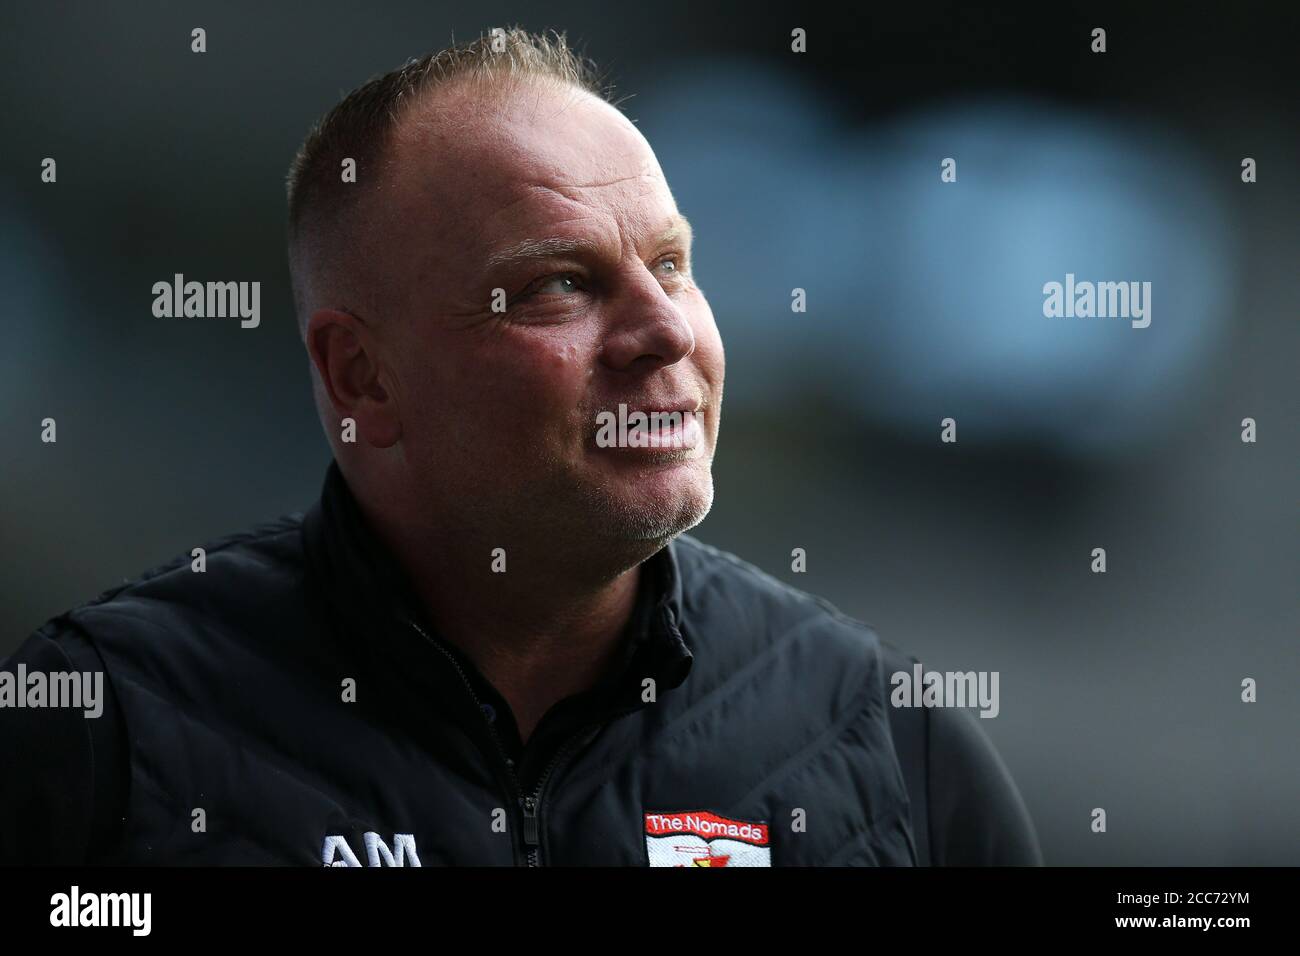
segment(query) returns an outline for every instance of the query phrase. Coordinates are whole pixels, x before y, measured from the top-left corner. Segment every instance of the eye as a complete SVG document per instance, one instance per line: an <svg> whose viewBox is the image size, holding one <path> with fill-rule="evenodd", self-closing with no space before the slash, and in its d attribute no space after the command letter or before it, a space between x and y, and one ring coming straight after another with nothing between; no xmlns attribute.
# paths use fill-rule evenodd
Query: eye
<svg viewBox="0 0 1300 956"><path fill-rule="evenodd" d="M670 274L676 273L678 271L678 266L675 257L669 257L662 260L657 264L661 267L668 267L664 270Z"/></svg>
<svg viewBox="0 0 1300 956"><path fill-rule="evenodd" d="M544 278L532 288L532 292L536 294L562 294L579 291L578 276L571 274L558 274Z"/></svg>

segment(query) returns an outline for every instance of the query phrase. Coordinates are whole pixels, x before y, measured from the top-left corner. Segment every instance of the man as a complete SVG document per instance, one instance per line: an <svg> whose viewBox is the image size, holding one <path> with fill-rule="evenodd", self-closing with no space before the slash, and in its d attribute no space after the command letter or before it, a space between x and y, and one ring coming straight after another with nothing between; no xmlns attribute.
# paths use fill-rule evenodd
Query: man
<svg viewBox="0 0 1300 956"><path fill-rule="evenodd" d="M455 864L708 866L1039 863L1033 830L1009 776L969 712L890 708L888 676L913 664L831 607L683 534L709 512L724 379L723 343L691 266L691 227L677 209L652 149L562 41L512 30L411 63L350 93L307 138L290 172L290 268L321 421L335 454L319 502L308 511L210 545L45 625L4 667L107 674L103 719L68 710L6 710L3 842L4 860L220 864Z"/></svg>

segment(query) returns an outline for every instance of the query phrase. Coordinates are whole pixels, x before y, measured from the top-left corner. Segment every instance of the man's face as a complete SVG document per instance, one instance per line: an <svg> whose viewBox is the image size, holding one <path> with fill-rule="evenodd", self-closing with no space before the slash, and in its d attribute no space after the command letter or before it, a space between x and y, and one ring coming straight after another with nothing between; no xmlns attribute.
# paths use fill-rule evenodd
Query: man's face
<svg viewBox="0 0 1300 956"><path fill-rule="evenodd" d="M659 542L702 521L712 502L711 465L717 439L724 373L722 344L709 305L692 277L689 228L679 213L654 153L637 129L617 109L586 93L529 85L496 104L465 90L438 93L402 123L393 148L384 243L391 259L379 267L390 285L382 292L397 314L378 317L402 425L402 447L407 473L436 516L455 512L479 530ZM698 424L665 436L659 447L605 447L597 439L601 413L618 413L620 403L631 410L694 413ZM493 311L496 290L504 290L506 312Z"/></svg>

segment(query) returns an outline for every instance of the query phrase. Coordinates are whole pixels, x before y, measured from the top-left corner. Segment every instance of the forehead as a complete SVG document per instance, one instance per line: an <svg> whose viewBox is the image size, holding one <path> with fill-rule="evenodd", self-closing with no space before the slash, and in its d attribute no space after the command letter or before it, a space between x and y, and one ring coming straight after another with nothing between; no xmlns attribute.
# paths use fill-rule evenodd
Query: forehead
<svg viewBox="0 0 1300 956"><path fill-rule="evenodd" d="M528 83L497 98L463 87L437 92L403 118L391 151L393 222L426 244L440 236L455 255L481 254L493 245L561 227L576 231L648 232L661 226L676 207L654 152L636 127L616 108L583 90Z"/></svg>

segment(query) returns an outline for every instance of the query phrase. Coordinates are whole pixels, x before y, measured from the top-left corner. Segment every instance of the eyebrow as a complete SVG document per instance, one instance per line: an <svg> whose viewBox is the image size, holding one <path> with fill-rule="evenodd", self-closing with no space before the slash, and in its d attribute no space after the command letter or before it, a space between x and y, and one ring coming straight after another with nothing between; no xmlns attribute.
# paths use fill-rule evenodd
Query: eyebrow
<svg viewBox="0 0 1300 956"><path fill-rule="evenodd" d="M669 226L657 239L657 244L665 244L680 239L685 245L690 246L693 240L693 229L689 221L684 215L677 214L670 218Z"/></svg>
<svg viewBox="0 0 1300 956"><path fill-rule="evenodd" d="M489 256L486 268L494 269L500 266L541 259L558 258L585 253L590 254L598 251L599 245L591 240L560 237L549 237L538 239L525 239ZM669 221L664 231L657 236L655 242L660 245L681 239L689 247L693 237L693 230L689 221L682 214L675 214Z"/></svg>

